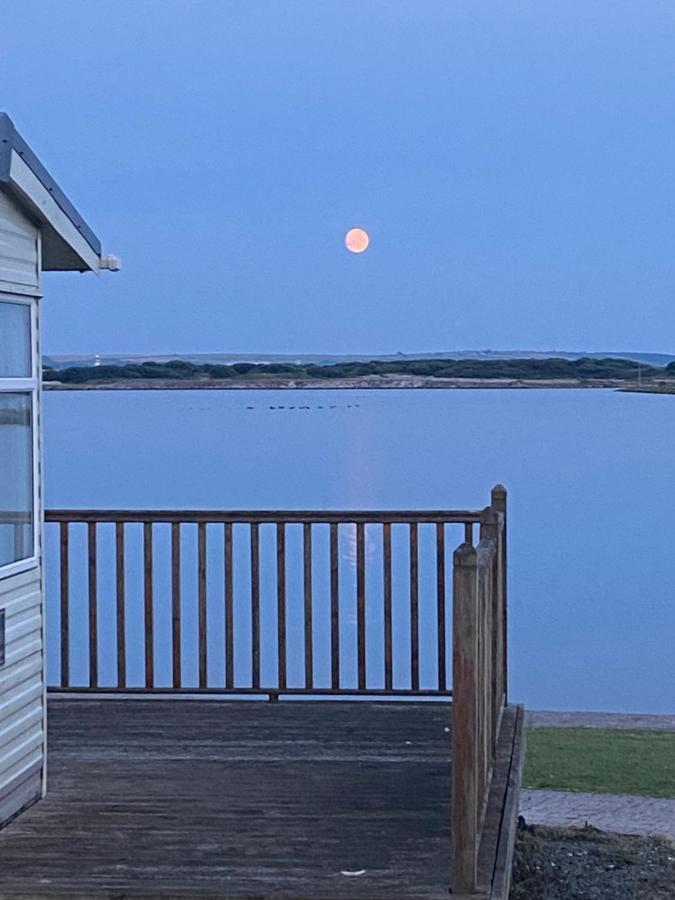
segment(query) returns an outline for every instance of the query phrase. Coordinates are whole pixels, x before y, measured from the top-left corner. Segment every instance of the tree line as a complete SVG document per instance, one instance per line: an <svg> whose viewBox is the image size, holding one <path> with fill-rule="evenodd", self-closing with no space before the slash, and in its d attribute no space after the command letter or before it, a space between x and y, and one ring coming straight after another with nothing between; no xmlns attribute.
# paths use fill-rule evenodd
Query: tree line
<svg viewBox="0 0 675 900"><path fill-rule="evenodd" d="M197 364L178 359L162 362L149 361L119 365L75 366L62 369L44 367L44 380L71 384L79 384L133 380L170 380L285 379L339 379L372 376L404 375L437 378L508 379L517 380L578 379L584 380L613 379L634 381L638 378L653 379L675 377L675 361L662 368L617 358L584 358L577 359L550 358L496 359L434 359L351 362L324 365L275 362L271 363Z"/></svg>

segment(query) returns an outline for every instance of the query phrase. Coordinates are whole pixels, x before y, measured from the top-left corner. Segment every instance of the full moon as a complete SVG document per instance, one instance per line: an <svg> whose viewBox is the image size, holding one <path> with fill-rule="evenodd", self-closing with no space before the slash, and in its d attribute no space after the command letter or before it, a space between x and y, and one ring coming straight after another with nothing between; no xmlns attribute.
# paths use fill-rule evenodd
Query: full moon
<svg viewBox="0 0 675 900"><path fill-rule="evenodd" d="M366 231L360 228L352 228L347 233L345 237L345 245L348 250L353 253L360 253L366 250L369 244L369 237Z"/></svg>

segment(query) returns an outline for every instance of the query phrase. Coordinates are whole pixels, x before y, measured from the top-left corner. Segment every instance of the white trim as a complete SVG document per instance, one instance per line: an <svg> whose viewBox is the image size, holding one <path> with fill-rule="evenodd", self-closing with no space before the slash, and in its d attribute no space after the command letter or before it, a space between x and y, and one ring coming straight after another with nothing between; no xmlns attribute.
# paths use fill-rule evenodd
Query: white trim
<svg viewBox="0 0 675 900"><path fill-rule="evenodd" d="M33 300L30 305L31 307L31 342L30 351L31 373L32 378L36 381L36 387L39 387L40 376L39 355L38 326L38 308L37 301Z"/></svg>
<svg viewBox="0 0 675 900"><path fill-rule="evenodd" d="M32 402L31 406L32 410L31 422L32 430L33 469L32 473L33 515L33 555L40 560L42 556L41 543L41 525L43 516L41 505L41 472L40 409L40 386L38 380L35 387L31 394ZM35 345L35 310L33 310L33 348Z"/></svg>
<svg viewBox="0 0 675 900"><path fill-rule="evenodd" d="M16 151L12 149L10 165L10 180L29 209L40 219L46 220L54 230L72 249L82 263L83 268L98 272L100 267L100 257L92 248L34 173Z"/></svg>
<svg viewBox="0 0 675 900"><path fill-rule="evenodd" d="M36 299L31 305L31 367L35 383L35 388L32 393L32 426L33 458L33 555L42 560L42 528L43 512L41 500L42 495L41 438L41 405L40 348L38 330L39 325L38 310L38 302Z"/></svg>
<svg viewBox="0 0 675 900"><path fill-rule="evenodd" d="M40 558L35 555L27 559L8 564L4 566L0 566L0 582L6 579L22 573L39 567L40 563Z"/></svg>
<svg viewBox="0 0 675 900"><path fill-rule="evenodd" d="M37 380L34 378L0 378L0 393L11 393L9 392L24 393L37 389Z"/></svg>
<svg viewBox="0 0 675 900"><path fill-rule="evenodd" d="M5 298L2 291L0 289L0 300L5 299L9 302L28 305L32 303L34 296L31 292L30 288L27 289L26 286L23 286L22 296L16 296L10 292L6 298Z"/></svg>
<svg viewBox="0 0 675 900"><path fill-rule="evenodd" d="M31 292L30 288L27 289L24 285L22 292L23 296L16 296L9 291L7 297L3 297L3 292L0 288L0 300L6 299L8 302L20 304L30 305L35 297Z"/></svg>
<svg viewBox="0 0 675 900"><path fill-rule="evenodd" d="M0 294L5 293L11 295L17 295L17 300L19 295L28 296L36 298L41 297L42 294L37 287L33 288L29 286L23 285L16 283L0 280Z"/></svg>
<svg viewBox="0 0 675 900"><path fill-rule="evenodd" d="M35 392L36 404L36 417L34 421L34 463L37 467L34 473L34 490L38 494L34 499L37 511L35 518L36 533L34 551L39 558L40 602L42 657L42 704L43 752L41 794L44 799L47 792L47 761L48 749L47 718L47 656L46 607L45 603L46 593L44 562L44 499L43 476L43 454L42 381L41 375L42 361L42 345L40 305L37 300L33 305L33 323L34 327L33 350L34 373L37 379L37 388ZM38 235L38 251L41 272L41 233Z"/></svg>

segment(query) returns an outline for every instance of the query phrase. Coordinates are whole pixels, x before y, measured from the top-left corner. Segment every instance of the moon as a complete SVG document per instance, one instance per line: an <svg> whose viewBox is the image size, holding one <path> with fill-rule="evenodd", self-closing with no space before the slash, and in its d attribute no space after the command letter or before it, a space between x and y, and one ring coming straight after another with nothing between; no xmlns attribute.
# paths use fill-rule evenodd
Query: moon
<svg viewBox="0 0 675 900"><path fill-rule="evenodd" d="M369 244L369 236L366 231L357 227L349 230L345 237L345 245L348 250L353 253L361 253L365 251Z"/></svg>

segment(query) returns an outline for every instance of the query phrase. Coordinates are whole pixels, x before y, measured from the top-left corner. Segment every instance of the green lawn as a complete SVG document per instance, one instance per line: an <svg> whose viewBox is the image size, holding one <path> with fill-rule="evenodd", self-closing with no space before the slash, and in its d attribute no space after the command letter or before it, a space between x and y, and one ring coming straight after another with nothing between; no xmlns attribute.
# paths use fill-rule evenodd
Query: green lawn
<svg viewBox="0 0 675 900"><path fill-rule="evenodd" d="M526 735L527 747L525 771L523 781L523 787L607 793L620 793L660 797L675 797L675 732L641 731L589 728L537 727L527 729Z"/></svg>

